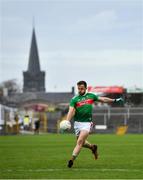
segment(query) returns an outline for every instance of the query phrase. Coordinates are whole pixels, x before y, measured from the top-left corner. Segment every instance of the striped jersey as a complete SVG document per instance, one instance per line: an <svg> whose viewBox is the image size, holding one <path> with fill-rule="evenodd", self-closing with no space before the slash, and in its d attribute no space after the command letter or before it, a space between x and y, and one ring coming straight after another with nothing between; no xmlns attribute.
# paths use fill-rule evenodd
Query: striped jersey
<svg viewBox="0 0 143 180"><path fill-rule="evenodd" d="M70 102L70 106L75 108L75 110L74 121L83 122L91 122L92 120L92 112L93 106L92 106L96 100L97 102L98 100L98 96L92 93L87 93L83 95L78 95L72 98Z"/></svg>

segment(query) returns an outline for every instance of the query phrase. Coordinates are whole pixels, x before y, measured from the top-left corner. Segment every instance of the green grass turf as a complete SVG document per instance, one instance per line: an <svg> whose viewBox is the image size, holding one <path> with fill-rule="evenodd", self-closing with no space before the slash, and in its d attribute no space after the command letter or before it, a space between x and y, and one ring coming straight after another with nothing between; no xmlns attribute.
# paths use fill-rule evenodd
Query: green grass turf
<svg viewBox="0 0 143 180"><path fill-rule="evenodd" d="M30 135L8 136L0 136L0 178L3 179L26 179L42 179L40 178L49 179L88 179L142 179L143 177L143 135L126 135L122 136L112 135L90 135L88 139L91 143L98 143L100 156L98 160L94 160L90 150L83 148L79 156L75 162L73 168L67 168L67 162L71 155L73 148L75 144L75 139L74 135L69 134L48 134L46 135Z"/></svg>

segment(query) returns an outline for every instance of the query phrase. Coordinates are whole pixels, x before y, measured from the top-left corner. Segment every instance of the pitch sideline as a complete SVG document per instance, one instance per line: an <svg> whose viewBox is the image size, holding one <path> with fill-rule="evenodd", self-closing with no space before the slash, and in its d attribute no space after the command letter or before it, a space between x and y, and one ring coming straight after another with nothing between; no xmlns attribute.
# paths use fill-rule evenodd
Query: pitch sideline
<svg viewBox="0 0 143 180"><path fill-rule="evenodd" d="M52 168L48 168L46 169L15 169L17 170L13 169L4 169L2 170L1 168L0 172L15 172L17 171L22 172L26 171L27 172L46 172L61 171L70 171L68 170L73 171L92 171L96 172L94 171L99 171L103 172L110 171L125 172L131 172L129 171L136 172L143 172L143 169L101 169L93 168L95 169L87 168L70 168L72 169L66 168L61 169L55 168L56 169Z"/></svg>

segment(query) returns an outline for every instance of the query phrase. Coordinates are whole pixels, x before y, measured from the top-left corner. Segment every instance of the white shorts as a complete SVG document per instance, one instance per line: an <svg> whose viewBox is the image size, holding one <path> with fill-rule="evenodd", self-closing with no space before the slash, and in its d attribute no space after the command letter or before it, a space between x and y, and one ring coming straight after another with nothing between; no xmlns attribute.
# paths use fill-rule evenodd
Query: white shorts
<svg viewBox="0 0 143 180"><path fill-rule="evenodd" d="M80 132L80 131L84 130L90 133L91 130L93 126L93 123L91 122L79 122L75 121L74 124L74 128L76 136L79 136Z"/></svg>

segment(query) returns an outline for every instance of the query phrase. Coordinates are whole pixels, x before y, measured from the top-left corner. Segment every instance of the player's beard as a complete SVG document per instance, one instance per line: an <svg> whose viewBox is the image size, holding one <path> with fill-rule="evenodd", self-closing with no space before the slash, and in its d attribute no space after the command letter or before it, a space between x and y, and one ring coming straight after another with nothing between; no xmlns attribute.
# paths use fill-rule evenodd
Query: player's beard
<svg viewBox="0 0 143 180"><path fill-rule="evenodd" d="M78 93L82 96L87 92L85 91L84 92L80 92Z"/></svg>

